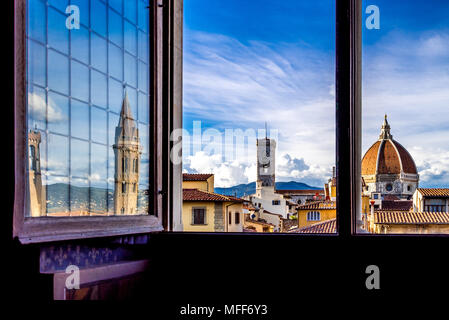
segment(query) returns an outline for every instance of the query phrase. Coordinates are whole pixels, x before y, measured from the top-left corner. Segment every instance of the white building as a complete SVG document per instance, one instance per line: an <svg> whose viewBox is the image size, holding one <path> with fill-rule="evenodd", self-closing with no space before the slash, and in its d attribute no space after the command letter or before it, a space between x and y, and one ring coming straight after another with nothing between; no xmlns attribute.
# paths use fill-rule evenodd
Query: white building
<svg viewBox="0 0 449 320"><path fill-rule="evenodd" d="M279 215L286 219L289 213L288 199L285 199L282 194L276 193L275 188L275 155L276 143L274 139L267 138L257 139L257 172L256 193L246 198L253 204L254 207L264 209L260 211L260 219L268 220L272 220L272 214ZM264 210L269 212L270 212L270 216L264 216Z"/></svg>

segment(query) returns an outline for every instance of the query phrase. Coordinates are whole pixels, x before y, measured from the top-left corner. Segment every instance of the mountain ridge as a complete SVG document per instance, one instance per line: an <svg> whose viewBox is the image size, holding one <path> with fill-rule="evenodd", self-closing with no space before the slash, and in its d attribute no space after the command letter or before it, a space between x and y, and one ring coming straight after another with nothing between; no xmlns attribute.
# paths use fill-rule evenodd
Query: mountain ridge
<svg viewBox="0 0 449 320"><path fill-rule="evenodd" d="M256 190L256 182L251 182L247 184L241 184L234 186L225 188L219 187L214 188L215 193L226 195L230 195L240 197L247 195L254 194ZM322 188L311 186L305 183L294 181L290 181L288 182L276 182L275 185L276 190L321 190Z"/></svg>

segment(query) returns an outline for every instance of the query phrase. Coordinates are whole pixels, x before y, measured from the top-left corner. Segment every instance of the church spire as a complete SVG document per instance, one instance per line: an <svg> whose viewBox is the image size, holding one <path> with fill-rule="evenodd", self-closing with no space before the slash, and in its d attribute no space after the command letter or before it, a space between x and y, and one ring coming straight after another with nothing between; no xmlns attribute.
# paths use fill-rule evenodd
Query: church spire
<svg viewBox="0 0 449 320"><path fill-rule="evenodd" d="M381 128L381 132L379 137L379 141L380 140L392 139L392 136L390 132L390 126L387 120L387 114L385 114L384 120L383 124Z"/></svg>

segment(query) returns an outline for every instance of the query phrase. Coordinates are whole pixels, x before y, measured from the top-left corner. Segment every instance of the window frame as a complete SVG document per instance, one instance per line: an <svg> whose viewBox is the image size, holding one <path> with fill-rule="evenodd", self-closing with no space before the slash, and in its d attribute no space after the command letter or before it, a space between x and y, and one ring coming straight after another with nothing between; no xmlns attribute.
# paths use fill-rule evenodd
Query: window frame
<svg viewBox="0 0 449 320"><path fill-rule="evenodd" d="M163 63L169 59L182 57L182 51L178 51L173 55L168 54L175 44L181 48L179 33L182 29L182 24L176 24L178 33L177 42L173 43L173 28L168 30L168 26L174 24L173 19L182 19L182 5L173 6L173 0L162 0L158 3L150 1L149 11L150 35L149 47L150 53L150 85L149 94L150 130L149 134L150 166L150 206L148 215L131 216L83 217L42 217L36 218L26 217L27 210L28 178L26 174L27 150L27 128L26 97L27 83L26 20L27 0L17 0L14 4L14 146L14 174L15 178L13 224L13 237L19 239L22 244L66 240L147 233L171 230L170 222L173 215L168 213L171 209L173 196L168 196L174 183L169 181L172 177L165 172L174 170L169 155L164 148L167 144L170 130L173 126L172 116L170 112L173 108L173 99L166 99L169 94L173 95L173 74L182 72L182 65L177 65L168 72L169 66ZM161 90L164 85L169 90ZM173 14L173 10L177 10L177 15ZM179 94L174 98L179 99Z"/></svg>
<svg viewBox="0 0 449 320"><path fill-rule="evenodd" d="M199 206L195 207L192 207L192 214L191 225L194 226L203 226L208 225L207 220L207 208L204 206L197 207ZM202 210L203 212L203 223L195 223L195 210Z"/></svg>

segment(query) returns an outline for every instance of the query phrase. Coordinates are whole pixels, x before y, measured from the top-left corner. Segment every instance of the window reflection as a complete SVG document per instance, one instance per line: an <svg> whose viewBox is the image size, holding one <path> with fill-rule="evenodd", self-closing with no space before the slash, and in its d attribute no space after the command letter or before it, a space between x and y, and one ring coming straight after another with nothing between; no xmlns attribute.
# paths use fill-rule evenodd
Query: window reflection
<svg viewBox="0 0 449 320"><path fill-rule="evenodd" d="M148 96L149 76L149 23L148 0L123 1L119 0L87 0L53 1L29 0L27 7L27 76L28 154L27 158L29 181L28 198L29 206L28 215L32 217L49 216L53 217L111 215L148 214L149 166L148 140L149 126ZM80 11L79 28L70 29L66 27L67 5L77 5ZM126 171L119 165L122 161L126 164Z"/></svg>

